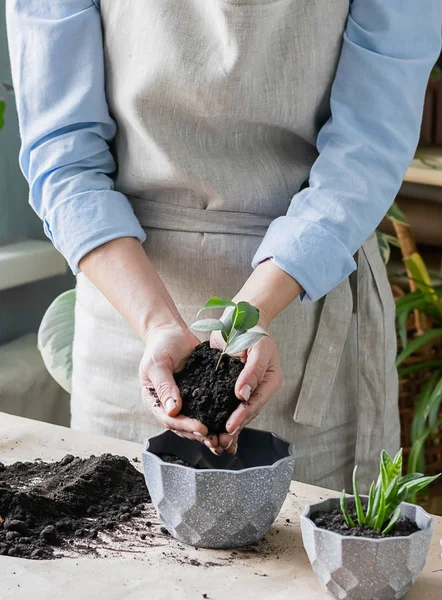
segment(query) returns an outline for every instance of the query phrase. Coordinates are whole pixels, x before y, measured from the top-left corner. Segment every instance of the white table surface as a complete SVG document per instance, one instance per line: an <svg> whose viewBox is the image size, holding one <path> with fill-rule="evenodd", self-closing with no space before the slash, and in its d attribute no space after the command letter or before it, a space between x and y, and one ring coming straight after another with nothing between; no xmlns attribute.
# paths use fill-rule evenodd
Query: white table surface
<svg viewBox="0 0 442 600"><path fill-rule="evenodd" d="M312 486L293 482L289 494L279 517L255 553L243 549L234 555L229 551L195 549L181 544L169 537L160 537L155 547L147 545L134 552L109 552L106 558L65 558L49 561L36 561L0 556L0 600L37 600L41 599L62 600L142 600L201 599L205 593L209 600L249 599L258 600L326 600L331 597L317 583L303 548L299 524L299 516L305 504L332 494ZM67 453L85 457L106 452L124 455L131 459L140 455L141 446L134 443L76 432L64 428L0 413L0 461L6 464L38 458L45 460L59 460ZM435 533L425 569L412 591L407 596L407 600L442 600L442 564L440 540L442 536L442 519L438 517L435 521ZM159 523L154 517L154 530L158 531ZM190 560L196 560L201 566L191 565Z"/></svg>

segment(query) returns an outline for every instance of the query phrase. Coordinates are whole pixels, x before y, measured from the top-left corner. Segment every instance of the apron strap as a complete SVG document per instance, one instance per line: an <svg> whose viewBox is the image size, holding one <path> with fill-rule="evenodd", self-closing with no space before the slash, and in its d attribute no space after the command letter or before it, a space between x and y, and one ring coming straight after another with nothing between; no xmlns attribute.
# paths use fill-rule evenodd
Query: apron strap
<svg viewBox="0 0 442 600"><path fill-rule="evenodd" d="M358 477L363 481L369 481L376 477L379 467L379 449L383 447L385 426L385 407L387 399L386 360L385 340L386 333L384 308L391 300L391 291L387 280L383 283L380 278L380 273L385 270L379 251L376 236L371 236L359 252L358 269L358 308L358 338L359 342L358 359L358 398L357 433L355 453L355 462L358 466Z"/></svg>
<svg viewBox="0 0 442 600"><path fill-rule="evenodd" d="M351 322L353 307L353 296L349 280L347 279L328 293L325 299L312 349L309 355L295 412L293 417L295 422L300 424L318 428L322 426L327 409L330 397Z"/></svg>

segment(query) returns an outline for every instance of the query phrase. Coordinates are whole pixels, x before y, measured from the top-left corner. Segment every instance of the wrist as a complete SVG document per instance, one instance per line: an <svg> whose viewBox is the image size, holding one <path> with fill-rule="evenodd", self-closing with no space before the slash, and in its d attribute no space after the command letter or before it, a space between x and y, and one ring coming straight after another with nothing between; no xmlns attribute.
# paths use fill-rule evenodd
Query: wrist
<svg viewBox="0 0 442 600"><path fill-rule="evenodd" d="M145 345L154 331L162 330L179 329L187 332L188 328L179 313L172 311L163 311L161 312L156 312L153 314L146 317L143 322L140 328L140 336Z"/></svg>
<svg viewBox="0 0 442 600"><path fill-rule="evenodd" d="M260 318L259 325L266 329L268 328L273 320L282 310L302 293L302 288L296 280L269 260L258 265L237 295L233 298L233 302L246 301L257 307L260 312Z"/></svg>

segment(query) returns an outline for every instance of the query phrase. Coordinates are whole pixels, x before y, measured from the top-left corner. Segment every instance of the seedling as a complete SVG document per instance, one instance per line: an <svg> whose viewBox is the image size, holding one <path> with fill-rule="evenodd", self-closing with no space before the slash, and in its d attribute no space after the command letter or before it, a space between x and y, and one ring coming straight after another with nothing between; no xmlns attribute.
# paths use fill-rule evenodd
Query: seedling
<svg viewBox="0 0 442 600"><path fill-rule="evenodd" d="M202 311L220 308L224 309L233 308L222 320L211 318L197 321L191 325L192 329L199 331L207 332L220 331L225 343L225 345L220 355L216 368L217 370L224 355L235 355L251 347L267 334L262 332L254 331L249 331L257 325L259 320L259 310L254 306L244 301L236 303L225 298L213 297L208 301L198 313L198 316Z"/></svg>
<svg viewBox="0 0 442 600"><path fill-rule="evenodd" d="M372 482L369 493L367 506L365 512L358 490L356 477L357 465L353 472L353 492L358 525L374 530L387 536L393 529L401 514L399 505L426 487L440 476L424 477L420 472L402 476L402 448L393 459L389 455L384 449L381 454L380 467L380 474L376 483ZM351 528L357 526L349 513L346 504L345 490L343 489L340 500L341 510L347 525Z"/></svg>

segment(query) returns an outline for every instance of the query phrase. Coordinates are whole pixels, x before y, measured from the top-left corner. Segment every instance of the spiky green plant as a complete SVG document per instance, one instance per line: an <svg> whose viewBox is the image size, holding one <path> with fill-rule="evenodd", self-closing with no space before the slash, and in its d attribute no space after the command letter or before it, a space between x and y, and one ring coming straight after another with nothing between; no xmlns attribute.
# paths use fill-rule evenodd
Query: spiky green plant
<svg viewBox="0 0 442 600"><path fill-rule="evenodd" d="M384 449L381 453L380 466L380 473L376 483L372 481L365 510L357 487L357 465L353 472L353 493L358 525L366 527L384 535L390 534L401 515L400 504L414 496L440 476L425 477L420 473L414 473L402 476L402 448L393 459ZM356 525L347 508L345 490L341 492L340 505L346 524L353 529Z"/></svg>

